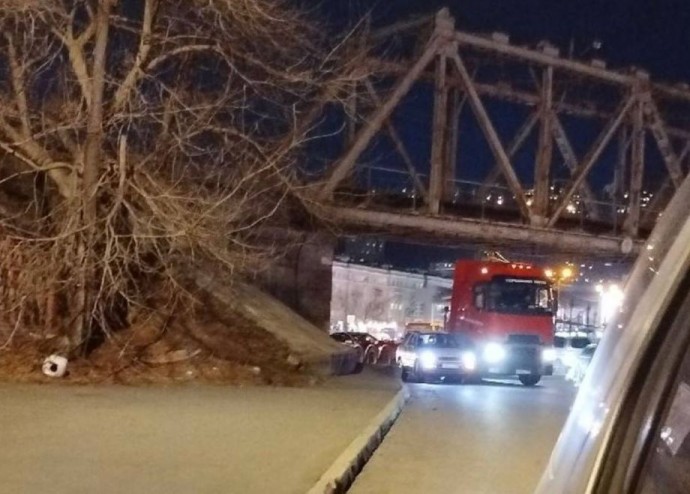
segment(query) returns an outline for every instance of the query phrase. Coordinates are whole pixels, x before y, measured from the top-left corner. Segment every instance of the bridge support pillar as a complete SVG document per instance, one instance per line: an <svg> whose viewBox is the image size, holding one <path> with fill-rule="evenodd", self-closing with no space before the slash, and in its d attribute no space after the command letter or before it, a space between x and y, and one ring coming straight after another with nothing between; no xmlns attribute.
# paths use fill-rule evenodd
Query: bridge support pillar
<svg viewBox="0 0 690 494"><path fill-rule="evenodd" d="M336 238L329 234L305 232L272 231L270 236L283 252L255 276L258 285L321 329L327 330L329 326L332 285L332 266L336 242Z"/></svg>

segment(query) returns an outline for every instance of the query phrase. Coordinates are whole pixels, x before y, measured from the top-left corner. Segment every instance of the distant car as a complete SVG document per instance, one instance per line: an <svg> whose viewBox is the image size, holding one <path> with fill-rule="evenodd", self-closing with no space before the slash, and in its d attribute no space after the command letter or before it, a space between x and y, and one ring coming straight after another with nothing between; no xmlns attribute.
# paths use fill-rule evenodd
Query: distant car
<svg viewBox="0 0 690 494"><path fill-rule="evenodd" d="M330 335L332 339L353 349L357 352L358 362L354 370L355 373L358 373L362 371L364 366L365 360L365 349L363 345L356 339L352 337L350 333L342 332L337 332Z"/></svg>
<svg viewBox="0 0 690 494"><path fill-rule="evenodd" d="M560 375L567 375L569 369L575 366L583 349L594 342L587 337L581 336L563 336L557 335L554 339L554 349L555 353L554 366L554 373Z"/></svg>
<svg viewBox="0 0 690 494"><path fill-rule="evenodd" d="M590 344L580 351L580 352L569 367L566 376L566 380L572 381L578 387L584 378L587 369L591 362L598 344Z"/></svg>
<svg viewBox="0 0 690 494"><path fill-rule="evenodd" d="M477 361L473 346L470 340L464 336L442 332L411 332L406 335L404 342L398 347L396 354L396 361L401 369L401 377L404 382L413 381L424 381L428 379L447 377L463 378L473 374L477 366Z"/></svg>
<svg viewBox="0 0 690 494"><path fill-rule="evenodd" d="M393 365L397 344L392 341L386 341L378 339L370 334L361 332L346 333L364 348L364 363L371 365L377 364L380 365Z"/></svg>

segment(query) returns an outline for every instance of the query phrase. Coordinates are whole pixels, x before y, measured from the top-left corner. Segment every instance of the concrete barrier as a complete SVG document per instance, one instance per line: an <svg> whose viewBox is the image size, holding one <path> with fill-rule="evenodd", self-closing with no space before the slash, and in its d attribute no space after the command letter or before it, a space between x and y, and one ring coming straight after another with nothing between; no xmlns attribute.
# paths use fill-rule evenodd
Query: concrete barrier
<svg viewBox="0 0 690 494"><path fill-rule="evenodd" d="M397 419L402 410L409 395L404 386L386 406L350 444L319 479L307 494L340 494L346 492L383 440L385 436Z"/></svg>

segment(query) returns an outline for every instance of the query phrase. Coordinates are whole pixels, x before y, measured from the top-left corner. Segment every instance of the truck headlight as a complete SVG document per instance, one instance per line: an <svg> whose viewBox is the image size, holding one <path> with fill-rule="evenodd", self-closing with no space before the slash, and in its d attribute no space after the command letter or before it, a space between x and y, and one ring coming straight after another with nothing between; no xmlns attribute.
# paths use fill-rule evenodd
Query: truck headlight
<svg viewBox="0 0 690 494"><path fill-rule="evenodd" d="M420 357L419 357L422 368L428 369L435 368L437 364L437 357L433 353L429 351L424 351L426 352L421 353Z"/></svg>
<svg viewBox="0 0 690 494"><path fill-rule="evenodd" d="M461 359L463 366L466 370L472 371L476 369L476 355L470 351L466 351L461 354Z"/></svg>
<svg viewBox="0 0 690 494"><path fill-rule="evenodd" d="M542 351L542 360L545 362L554 362L556 359L556 352L554 348L544 348Z"/></svg>
<svg viewBox="0 0 690 494"><path fill-rule="evenodd" d="M489 363L496 363L502 361L506 356L506 352L505 348L501 345L497 343L488 343L484 348L483 356L485 360Z"/></svg>

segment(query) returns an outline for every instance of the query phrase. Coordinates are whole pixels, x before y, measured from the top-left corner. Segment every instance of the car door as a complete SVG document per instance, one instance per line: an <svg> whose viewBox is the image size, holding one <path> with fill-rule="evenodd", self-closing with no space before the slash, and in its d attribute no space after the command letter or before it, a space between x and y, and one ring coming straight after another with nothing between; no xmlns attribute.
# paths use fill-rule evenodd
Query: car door
<svg viewBox="0 0 690 494"><path fill-rule="evenodd" d="M402 345L402 365L407 367L411 367L414 363L414 344L417 335L414 333L409 333L406 337Z"/></svg>

